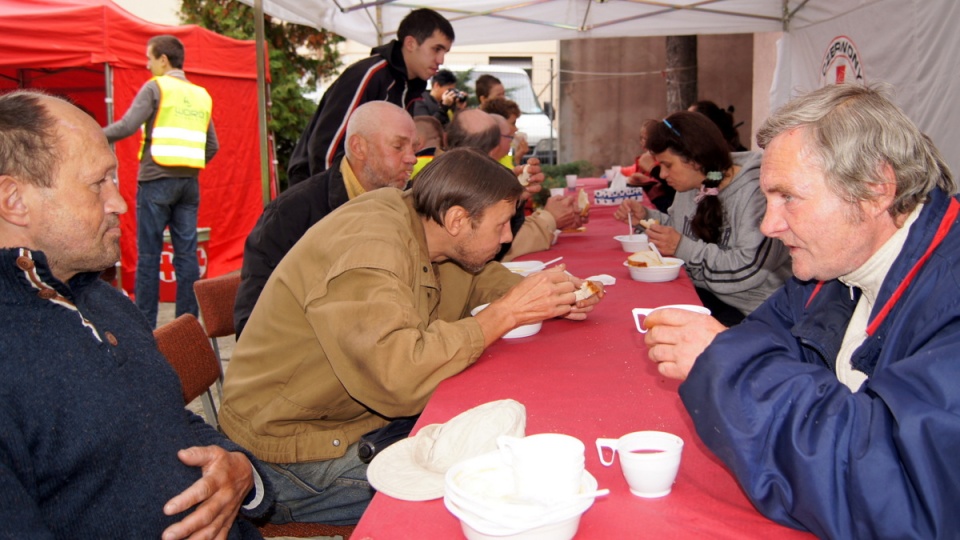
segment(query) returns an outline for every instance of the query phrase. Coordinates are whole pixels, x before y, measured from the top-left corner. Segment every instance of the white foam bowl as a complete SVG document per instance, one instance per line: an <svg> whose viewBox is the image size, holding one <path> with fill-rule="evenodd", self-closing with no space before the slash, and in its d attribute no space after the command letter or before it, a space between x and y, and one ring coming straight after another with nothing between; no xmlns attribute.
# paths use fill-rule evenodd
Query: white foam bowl
<svg viewBox="0 0 960 540"><path fill-rule="evenodd" d="M664 282L671 281L677 278L684 261L680 259L672 257L662 257L666 265L660 266L656 266L640 267L630 266L625 260L624 265L628 268L630 275L633 280L644 282Z"/></svg>
<svg viewBox="0 0 960 540"><path fill-rule="evenodd" d="M504 462L499 452L491 452L456 464L446 472L444 504L450 512L460 520L463 532L468 540L571 540L576 534L582 514L592 506L595 498L589 497L576 499L545 507L512 499L513 487L513 475L509 465ZM598 481L588 472L584 470L580 492L585 493L596 491Z"/></svg>
<svg viewBox="0 0 960 540"><path fill-rule="evenodd" d="M538 271L542 270L544 266L542 261L514 261L510 262L504 262L502 265L513 272L523 276L527 276Z"/></svg>
<svg viewBox="0 0 960 540"><path fill-rule="evenodd" d="M619 235L614 237L614 239L621 243L623 251L633 253L640 251L645 251L649 250L648 235L640 233L642 234Z"/></svg>
<svg viewBox="0 0 960 540"><path fill-rule="evenodd" d="M502 337L505 339L511 339L527 337L537 334L542 329L542 321L520 326L508 332ZM471 315L474 316L487 307L490 304L483 304L476 307L471 310Z"/></svg>

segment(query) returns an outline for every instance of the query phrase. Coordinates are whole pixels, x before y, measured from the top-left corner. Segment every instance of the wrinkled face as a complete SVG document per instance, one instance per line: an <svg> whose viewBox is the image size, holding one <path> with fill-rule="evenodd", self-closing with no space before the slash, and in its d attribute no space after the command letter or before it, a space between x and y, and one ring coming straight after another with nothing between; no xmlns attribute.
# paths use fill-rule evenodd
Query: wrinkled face
<svg viewBox="0 0 960 540"><path fill-rule="evenodd" d="M393 187L402 189L406 186L417 160L415 152L418 137L415 125L411 117L405 111L398 109L385 115L379 129L367 142L366 160L363 166L361 182L368 191L384 187Z"/></svg>
<svg viewBox="0 0 960 540"><path fill-rule="evenodd" d="M702 185L705 175L697 164L684 160L671 149L668 149L663 152L654 155L660 165L660 178L665 181L678 192L683 192L698 189Z"/></svg>
<svg viewBox="0 0 960 540"><path fill-rule="evenodd" d="M437 29L434 34L419 45L412 36L404 37L403 54L409 79L417 78L428 80L436 74L444 60L445 54L451 49L452 41L444 35Z"/></svg>
<svg viewBox="0 0 960 540"><path fill-rule="evenodd" d="M467 270L471 272L480 272L486 264L494 258L501 248L501 244L511 242L513 237L510 226L510 221L516 209L516 203L509 201L500 201L487 209L479 221L471 221L472 226L459 237L454 247L455 253L451 258Z"/></svg>
<svg viewBox="0 0 960 540"><path fill-rule="evenodd" d="M45 252L55 277L65 281L79 272L100 271L115 264L120 258L119 238L120 232L119 215L126 212L127 206L120 194L116 182L116 160L101 129L92 118L72 106L48 99L48 107L53 115L58 118L58 155L60 160L53 186L49 188L32 188L30 195L30 220L37 227L32 233L33 248Z"/></svg>
<svg viewBox="0 0 960 540"><path fill-rule="evenodd" d="M146 66L153 76L159 76L165 74L165 68L162 64L162 58L154 57L153 46L148 46L146 54L147 60Z"/></svg>
<svg viewBox="0 0 960 540"><path fill-rule="evenodd" d="M766 197L767 209L760 230L767 236L780 239L790 251L794 274L801 280L829 280L846 274L861 266L875 251L876 225L861 212L861 206L844 200L827 186L824 175L814 161L804 155L805 133L796 129L775 137L766 148L762 160L760 186Z"/></svg>

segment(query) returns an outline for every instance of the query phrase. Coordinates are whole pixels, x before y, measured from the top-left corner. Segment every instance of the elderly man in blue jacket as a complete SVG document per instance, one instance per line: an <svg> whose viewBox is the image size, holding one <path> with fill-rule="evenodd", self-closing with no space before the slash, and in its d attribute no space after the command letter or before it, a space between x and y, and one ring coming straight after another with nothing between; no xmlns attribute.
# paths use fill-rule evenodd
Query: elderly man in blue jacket
<svg viewBox="0 0 960 540"><path fill-rule="evenodd" d="M952 176L937 150L901 110L874 89L851 85L832 85L791 101L766 121L757 138L764 151L760 184L767 198L767 211L761 227L766 235L780 239L790 249L795 277L737 327L726 329L710 317L665 309L647 318L646 344L662 375L685 380L679 393L704 442L726 463L757 508L775 521L829 538L955 538L960 522L955 506L960 499L960 231L960 205Z"/></svg>

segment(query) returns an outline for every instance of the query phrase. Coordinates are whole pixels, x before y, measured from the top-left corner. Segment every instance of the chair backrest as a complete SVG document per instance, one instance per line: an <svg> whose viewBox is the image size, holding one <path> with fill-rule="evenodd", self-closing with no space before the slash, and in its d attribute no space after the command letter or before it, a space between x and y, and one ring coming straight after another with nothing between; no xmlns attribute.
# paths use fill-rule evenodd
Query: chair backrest
<svg viewBox="0 0 960 540"><path fill-rule="evenodd" d="M207 336L197 318L191 314L185 314L156 329L154 335L159 349L177 373L181 381L183 396L186 405L205 392L220 378L220 364L215 355Z"/></svg>
<svg viewBox="0 0 960 540"><path fill-rule="evenodd" d="M240 282L240 272L236 271L219 277L200 279L194 283L194 290L203 319L208 338L216 338L235 335L233 314L236 297Z"/></svg>

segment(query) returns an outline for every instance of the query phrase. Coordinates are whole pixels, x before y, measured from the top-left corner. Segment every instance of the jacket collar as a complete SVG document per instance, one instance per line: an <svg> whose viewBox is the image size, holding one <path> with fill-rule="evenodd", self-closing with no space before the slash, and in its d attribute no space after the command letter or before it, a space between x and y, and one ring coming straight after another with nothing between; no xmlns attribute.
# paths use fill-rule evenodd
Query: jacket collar
<svg viewBox="0 0 960 540"><path fill-rule="evenodd" d="M891 319L898 307L897 302L951 227L956 224L956 211L960 210L960 201L947 195L939 188L930 193L923 210L911 228L904 246L881 285L870 319L867 333L871 337L860 347L874 347L873 343L883 343ZM812 290L805 307L805 314L792 329L793 335L820 353L827 364L833 369L846 329L860 296L859 290L849 288L837 279L817 284ZM858 364L856 359L865 357L859 349L854 355L854 362L857 369L871 375L875 364ZM875 363L877 355L868 355Z"/></svg>

